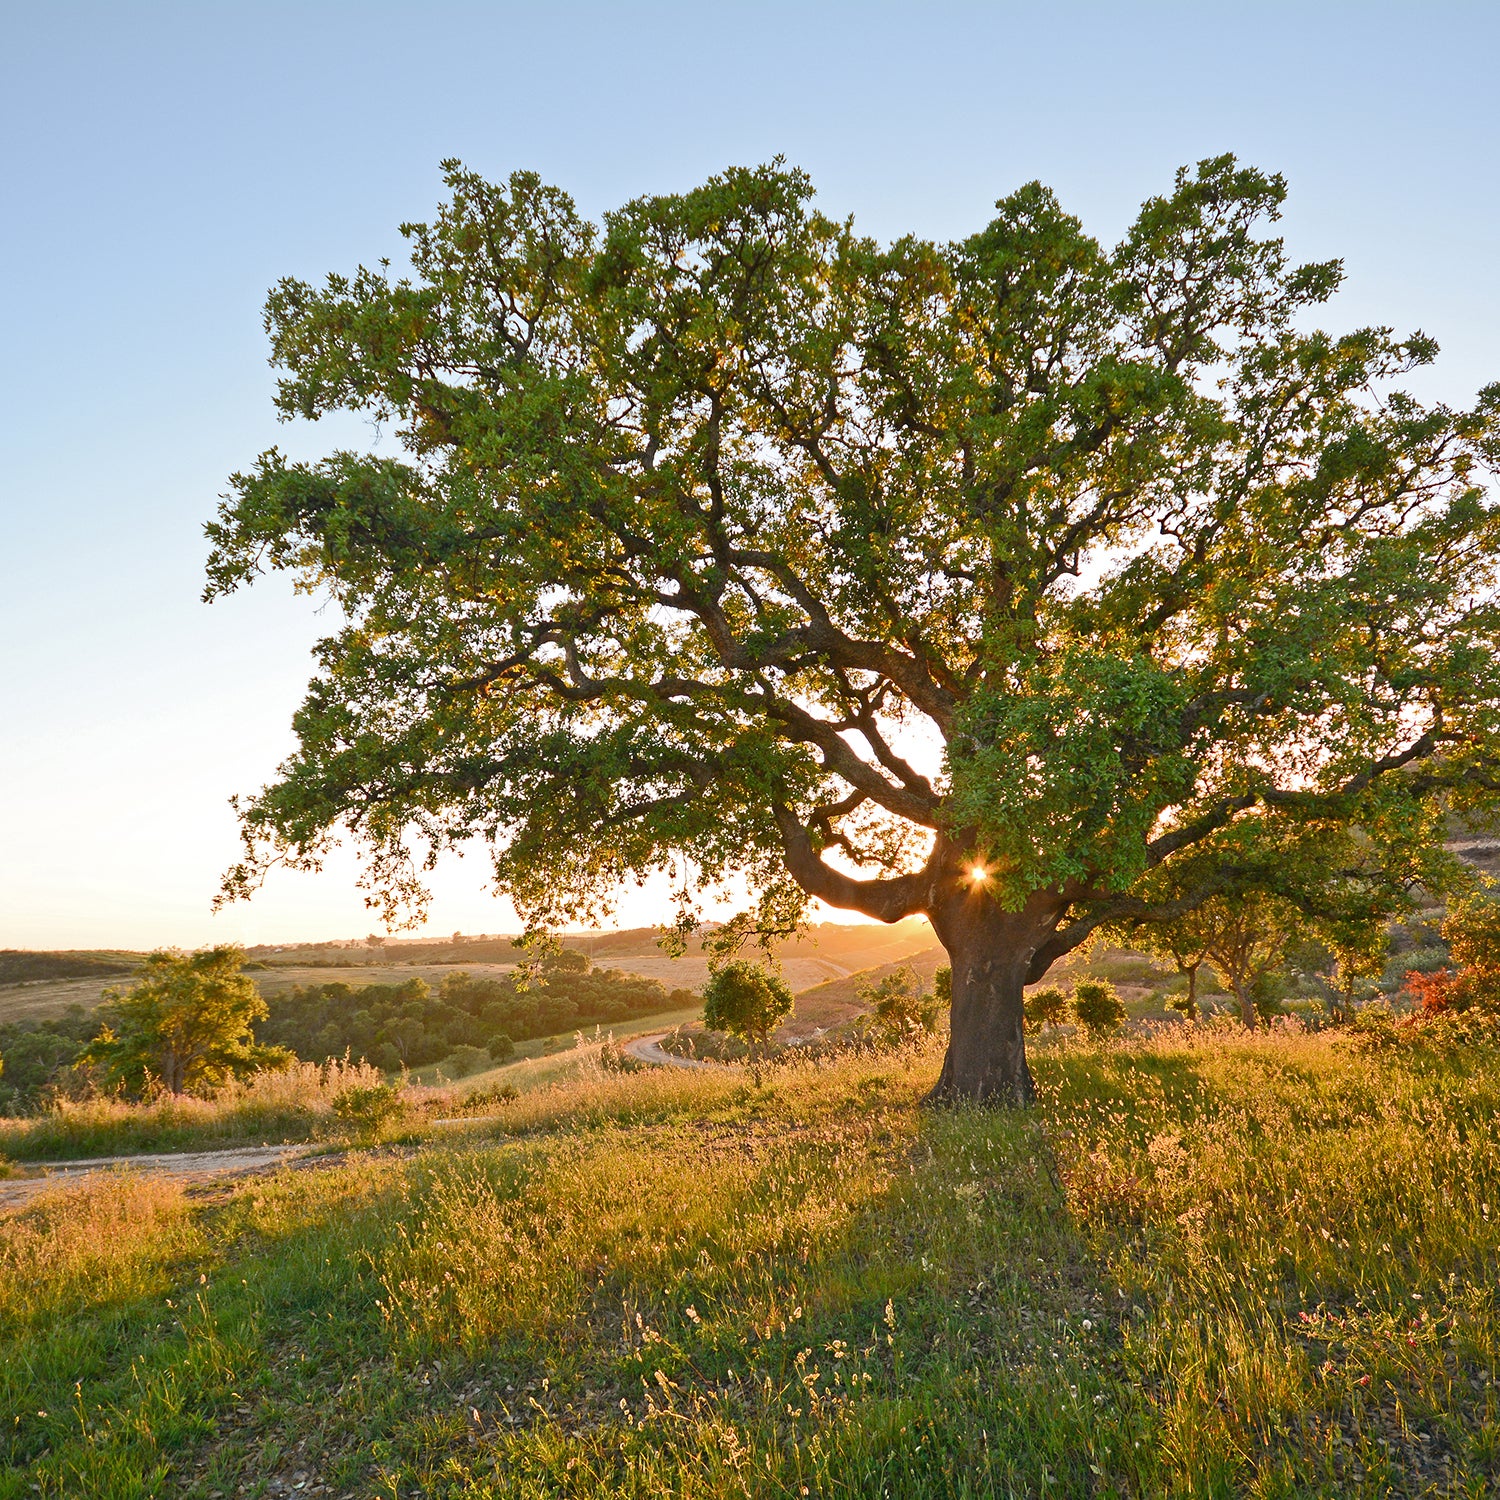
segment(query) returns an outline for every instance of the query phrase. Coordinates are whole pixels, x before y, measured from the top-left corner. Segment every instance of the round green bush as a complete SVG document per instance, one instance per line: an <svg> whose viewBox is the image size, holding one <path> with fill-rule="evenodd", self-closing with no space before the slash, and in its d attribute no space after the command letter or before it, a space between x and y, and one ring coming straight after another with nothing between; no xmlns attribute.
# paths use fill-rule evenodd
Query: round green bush
<svg viewBox="0 0 1500 1500"><path fill-rule="evenodd" d="M1072 1002L1073 1016L1090 1036L1105 1035L1119 1028L1126 1018L1125 1007L1112 984L1104 980L1081 980L1075 985Z"/></svg>

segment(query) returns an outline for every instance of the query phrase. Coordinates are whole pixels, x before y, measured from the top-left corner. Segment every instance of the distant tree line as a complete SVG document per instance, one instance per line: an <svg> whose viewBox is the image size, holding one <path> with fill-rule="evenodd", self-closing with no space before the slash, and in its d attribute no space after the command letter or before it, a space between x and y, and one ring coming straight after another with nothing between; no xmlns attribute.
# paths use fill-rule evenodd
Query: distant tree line
<svg viewBox="0 0 1500 1500"><path fill-rule="evenodd" d="M668 989L657 981L612 970L591 970L584 955L565 950L545 958L534 975L476 978L462 972L446 975L436 996L420 977L398 984L355 987L340 982L298 987L269 1001L267 1018L256 1026L257 1041L289 1048L304 1060L319 1061L349 1053L387 1071L441 1061L460 1048L483 1048L497 1061L509 1056L516 1042L598 1024L607 1025L670 1008L695 1005L698 997L688 989Z"/></svg>
<svg viewBox="0 0 1500 1500"><path fill-rule="evenodd" d="M73 1003L62 1016L46 1020L29 1019L0 1023L0 1057L4 1063L0 1076L0 1115L28 1114L44 1102L48 1089L68 1073L100 1026L96 1016Z"/></svg>

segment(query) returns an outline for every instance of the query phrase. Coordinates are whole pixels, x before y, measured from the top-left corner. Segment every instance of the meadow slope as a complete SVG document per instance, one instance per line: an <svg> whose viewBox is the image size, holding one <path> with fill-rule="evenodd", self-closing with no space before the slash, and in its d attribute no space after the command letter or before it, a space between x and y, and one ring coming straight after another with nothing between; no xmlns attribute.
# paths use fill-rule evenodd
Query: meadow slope
<svg viewBox="0 0 1500 1500"><path fill-rule="evenodd" d="M1495 1050L1362 1056L1334 1035L1177 1034L1100 1046L1063 1042L1036 1050L1041 1105L1029 1115L917 1108L938 1067L936 1050L777 1069L759 1091L736 1071L584 1077L520 1097L456 1138L390 1145L198 1195L129 1174L58 1194L0 1222L0 1497L192 1495L507 1496L1490 1495L1500 1472L1500 1078Z"/></svg>

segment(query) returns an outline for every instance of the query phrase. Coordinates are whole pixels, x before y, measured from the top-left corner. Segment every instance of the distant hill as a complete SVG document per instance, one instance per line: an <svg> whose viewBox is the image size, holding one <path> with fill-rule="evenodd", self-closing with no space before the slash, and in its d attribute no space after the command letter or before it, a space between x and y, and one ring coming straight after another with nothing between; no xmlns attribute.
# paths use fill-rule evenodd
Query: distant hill
<svg viewBox="0 0 1500 1500"><path fill-rule="evenodd" d="M137 967L143 955L120 951L77 950L71 951L0 950L0 985L50 980L105 978L129 974Z"/></svg>
<svg viewBox="0 0 1500 1500"><path fill-rule="evenodd" d="M805 1035L816 1029L826 1029L861 1013L868 1008L861 998L861 993L902 968L910 967L930 988L937 969L948 962L947 954L941 946L934 943L913 952L902 955L899 960L874 965L806 989L797 994L795 1013L784 1029L788 1034Z"/></svg>
<svg viewBox="0 0 1500 1500"><path fill-rule="evenodd" d="M463 970L476 978L497 977L522 959L508 934L442 939L390 939L378 944L339 942L255 946L248 950L249 968L262 992L270 998L294 986L341 980L354 984L398 984L415 977L438 989L447 973ZM105 987L129 975L144 955L120 951L32 952L12 950L0 954L0 1020L42 1019L57 1015L74 1003L92 1010ZM921 918L890 925L823 923L795 939L776 944L774 951L793 990L803 992L854 973L894 963L934 945L930 926ZM593 965L660 980L669 988L702 989L709 967L700 941L681 958L669 957L657 944L658 928L565 935L564 946L588 955Z"/></svg>

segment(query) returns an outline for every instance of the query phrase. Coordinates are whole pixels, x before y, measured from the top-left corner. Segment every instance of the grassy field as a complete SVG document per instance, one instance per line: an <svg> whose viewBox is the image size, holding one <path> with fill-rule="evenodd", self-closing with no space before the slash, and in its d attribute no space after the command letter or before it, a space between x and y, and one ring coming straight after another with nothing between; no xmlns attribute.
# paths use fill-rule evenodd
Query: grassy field
<svg viewBox="0 0 1500 1500"><path fill-rule="evenodd" d="M1500 1465L1500 1059L1493 1053L1359 1055L1332 1034L1248 1037L1180 1030L1151 1040L1037 1049L1041 1106L1029 1115L919 1110L936 1051L775 1070L760 1091L735 1072L582 1076L517 1098L504 1117L452 1138L365 1152L198 1196L130 1173L62 1191L0 1224L0 1496L284 1495L485 1496L1493 1495Z"/></svg>

